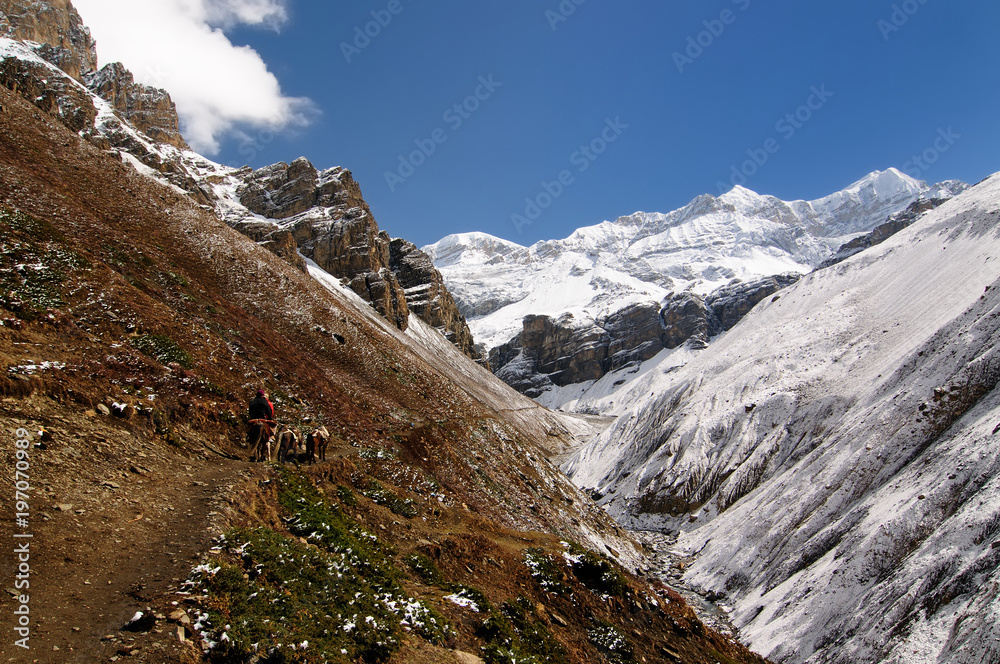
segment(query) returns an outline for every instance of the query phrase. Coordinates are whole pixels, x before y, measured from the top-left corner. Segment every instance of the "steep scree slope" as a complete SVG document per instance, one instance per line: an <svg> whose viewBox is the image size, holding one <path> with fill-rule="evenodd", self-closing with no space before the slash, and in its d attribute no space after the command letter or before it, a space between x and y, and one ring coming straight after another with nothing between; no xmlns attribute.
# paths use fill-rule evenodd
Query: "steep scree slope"
<svg viewBox="0 0 1000 664"><path fill-rule="evenodd" d="M728 596L738 625L753 646L778 662L950 664L999 660L1000 472L995 443L1000 419L1000 357L996 354L1000 320L1000 177L994 176L934 210L883 243L830 268L817 271L762 304L694 360L676 372L651 371L633 387L640 403L565 466L579 486L597 487L609 512L631 526L680 529L679 552L699 555L684 577L705 589Z"/></svg>

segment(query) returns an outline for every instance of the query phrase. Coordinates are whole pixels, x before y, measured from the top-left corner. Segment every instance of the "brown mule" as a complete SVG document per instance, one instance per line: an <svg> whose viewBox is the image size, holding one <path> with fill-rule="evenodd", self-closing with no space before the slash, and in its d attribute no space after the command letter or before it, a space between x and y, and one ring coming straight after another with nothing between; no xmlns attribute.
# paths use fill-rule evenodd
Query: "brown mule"
<svg viewBox="0 0 1000 664"><path fill-rule="evenodd" d="M326 449L329 441L330 435L324 425L310 432L306 439L306 459L311 464L318 460L325 461L326 457Z"/></svg>
<svg viewBox="0 0 1000 664"><path fill-rule="evenodd" d="M247 443L251 452L250 461L259 461L270 460L271 448L270 442L273 431L274 422L269 420L254 419L249 421L247 436Z"/></svg>
<svg viewBox="0 0 1000 664"><path fill-rule="evenodd" d="M276 436L278 463L284 463L290 460L298 461L297 449L298 447L298 437L292 429L286 427Z"/></svg>

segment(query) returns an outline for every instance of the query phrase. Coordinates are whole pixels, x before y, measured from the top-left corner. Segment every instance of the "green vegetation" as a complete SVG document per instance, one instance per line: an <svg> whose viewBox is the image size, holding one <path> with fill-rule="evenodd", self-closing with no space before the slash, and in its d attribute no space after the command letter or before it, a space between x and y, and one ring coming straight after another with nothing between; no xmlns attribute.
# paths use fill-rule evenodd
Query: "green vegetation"
<svg viewBox="0 0 1000 664"><path fill-rule="evenodd" d="M635 660L632 647L623 633L612 624L598 619L588 631L589 640L606 658L610 664L633 664Z"/></svg>
<svg viewBox="0 0 1000 664"><path fill-rule="evenodd" d="M401 592L400 577L388 550L335 505L328 504L308 480L283 468L278 495L290 531L308 545L264 528L231 531L222 541L228 558L216 567L204 566L196 568L189 583L204 593L205 613L200 615L197 626L210 646L212 662L258 661L269 664L297 662L385 662L397 650L404 633L414 633L433 643L443 642L452 632L439 613Z"/></svg>
<svg viewBox="0 0 1000 664"><path fill-rule="evenodd" d="M133 338L132 343L139 351L163 364L168 364L174 362L187 369L191 368L193 361L192 357L173 340L165 335L152 334Z"/></svg>
<svg viewBox="0 0 1000 664"><path fill-rule="evenodd" d="M30 321L46 310L58 308L65 305L61 289L69 273L75 270L89 268L89 262L82 256L64 247L65 237L49 223L19 212L0 209L0 306Z"/></svg>
<svg viewBox="0 0 1000 664"><path fill-rule="evenodd" d="M490 611L489 615L477 631L477 635L487 643L482 650L483 659L489 664L563 664L568 661L565 649L554 637L542 622L534 618L532 601L524 597L519 597L515 602L504 602L498 611Z"/></svg>
<svg viewBox="0 0 1000 664"><path fill-rule="evenodd" d="M454 597L472 602L478 612L485 613L491 613L493 609L492 605L484 593L480 590L474 587L456 583L451 583L444 586Z"/></svg>
<svg viewBox="0 0 1000 664"><path fill-rule="evenodd" d="M401 498L378 482L373 480L361 493L377 504L388 508L395 514L408 518L414 518L418 513L418 509L413 500L408 498L404 499Z"/></svg>
<svg viewBox="0 0 1000 664"><path fill-rule="evenodd" d="M197 383L197 387L201 390L207 393L220 398L226 396L226 391L221 387L217 385L208 379L203 377L199 377Z"/></svg>
<svg viewBox="0 0 1000 664"><path fill-rule="evenodd" d="M441 573L433 561L425 555L418 552L414 552L405 558L405 563L426 585L444 587L445 582Z"/></svg>
<svg viewBox="0 0 1000 664"><path fill-rule="evenodd" d="M172 286L179 286L185 288L190 286L188 279L182 275L177 274L173 272L167 272L163 273L160 273L160 279L165 285Z"/></svg>
<svg viewBox="0 0 1000 664"><path fill-rule="evenodd" d="M172 446L179 448L183 446L183 440L173 427L168 416L159 409L154 409L151 413L151 417L155 433Z"/></svg>
<svg viewBox="0 0 1000 664"><path fill-rule="evenodd" d="M567 543L568 551L567 559L570 563L574 576L584 585L592 591L599 594L626 598L629 593L628 583L615 564L603 556L585 549L574 543Z"/></svg>
<svg viewBox="0 0 1000 664"><path fill-rule="evenodd" d="M563 582L564 578L563 566L541 548L530 548L525 551L525 562L530 574L544 592L550 592L561 596L571 594L571 588Z"/></svg>
<svg viewBox="0 0 1000 664"><path fill-rule="evenodd" d="M349 487L342 485L338 485L337 490L338 498L342 504L351 507L357 506L357 499L353 492Z"/></svg>

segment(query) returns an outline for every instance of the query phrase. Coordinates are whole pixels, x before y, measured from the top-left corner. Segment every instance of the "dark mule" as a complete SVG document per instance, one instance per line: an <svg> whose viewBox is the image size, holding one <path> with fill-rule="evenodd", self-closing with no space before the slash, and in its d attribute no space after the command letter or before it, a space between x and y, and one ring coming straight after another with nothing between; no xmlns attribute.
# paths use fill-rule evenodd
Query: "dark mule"
<svg viewBox="0 0 1000 664"><path fill-rule="evenodd" d="M247 437L247 444L251 451L250 461L259 461L270 460L270 456L271 452L270 443L274 423L268 420L255 419L249 421Z"/></svg>
<svg viewBox="0 0 1000 664"><path fill-rule="evenodd" d="M306 441L306 458L310 464L314 463L316 460L325 461L326 457L326 450L330 436L325 426L321 426L308 434Z"/></svg>

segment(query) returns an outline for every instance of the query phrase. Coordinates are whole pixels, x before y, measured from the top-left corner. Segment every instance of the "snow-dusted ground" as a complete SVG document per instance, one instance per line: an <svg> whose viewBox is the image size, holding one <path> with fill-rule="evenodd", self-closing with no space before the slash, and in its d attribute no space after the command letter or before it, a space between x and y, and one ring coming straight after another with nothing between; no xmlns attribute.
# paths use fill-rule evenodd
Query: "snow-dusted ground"
<svg viewBox="0 0 1000 664"><path fill-rule="evenodd" d="M690 583L729 596L735 622L752 648L778 662L1000 663L1000 470L996 442L1000 423L1000 254L1000 176L995 176L934 211L888 241L834 267L817 272L754 309L749 316L678 371L648 370L631 390L645 397L563 467L580 487L599 487L610 512L628 525L681 530L679 552L699 554L684 578Z"/></svg>

